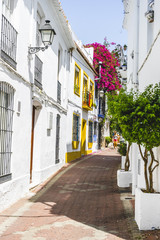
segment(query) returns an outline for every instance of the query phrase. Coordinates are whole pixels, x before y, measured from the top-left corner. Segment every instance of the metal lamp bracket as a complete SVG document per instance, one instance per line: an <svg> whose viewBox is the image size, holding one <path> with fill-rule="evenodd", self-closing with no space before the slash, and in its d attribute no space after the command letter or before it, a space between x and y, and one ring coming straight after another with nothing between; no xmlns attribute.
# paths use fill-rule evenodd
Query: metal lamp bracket
<svg viewBox="0 0 160 240"><path fill-rule="evenodd" d="M40 51L40 50L43 51L44 51L49 47L47 46L43 47L28 47L28 53L30 54L34 54Z"/></svg>

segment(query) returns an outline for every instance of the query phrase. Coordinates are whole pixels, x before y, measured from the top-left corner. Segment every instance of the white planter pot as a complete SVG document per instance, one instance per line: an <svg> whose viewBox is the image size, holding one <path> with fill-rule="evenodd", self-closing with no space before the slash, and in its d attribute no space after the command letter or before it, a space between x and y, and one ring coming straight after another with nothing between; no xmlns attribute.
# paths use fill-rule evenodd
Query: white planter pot
<svg viewBox="0 0 160 240"><path fill-rule="evenodd" d="M121 168L122 170L125 169L125 162L126 156L121 156Z"/></svg>
<svg viewBox="0 0 160 240"><path fill-rule="evenodd" d="M136 188L135 193L135 219L140 230L149 230L160 229L160 193L146 193L142 192L139 188Z"/></svg>
<svg viewBox="0 0 160 240"><path fill-rule="evenodd" d="M132 182L132 175L131 171L118 170L117 173L117 185L120 187L129 187Z"/></svg>

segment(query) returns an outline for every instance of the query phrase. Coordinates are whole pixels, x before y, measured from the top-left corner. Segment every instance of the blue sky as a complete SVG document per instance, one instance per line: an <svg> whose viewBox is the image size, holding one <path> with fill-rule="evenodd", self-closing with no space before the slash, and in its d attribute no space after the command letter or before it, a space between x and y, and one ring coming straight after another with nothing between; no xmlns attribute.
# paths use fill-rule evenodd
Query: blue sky
<svg viewBox="0 0 160 240"><path fill-rule="evenodd" d="M97 42L99 43L103 43L106 36L108 41L109 42L114 42L122 45L127 44L127 31L122 28L124 14L123 13L123 5L122 0L78 0L80 1L74 0L60 0L62 7L69 22L73 30L77 36L82 42L84 44Z"/></svg>

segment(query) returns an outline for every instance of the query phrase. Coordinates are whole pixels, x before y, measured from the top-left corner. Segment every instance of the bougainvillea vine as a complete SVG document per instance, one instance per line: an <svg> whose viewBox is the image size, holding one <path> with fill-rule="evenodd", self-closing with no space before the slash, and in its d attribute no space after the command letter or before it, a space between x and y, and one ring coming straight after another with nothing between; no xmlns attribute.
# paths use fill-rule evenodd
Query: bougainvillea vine
<svg viewBox="0 0 160 240"><path fill-rule="evenodd" d="M102 62L101 69L100 74L101 72L101 78L98 76L95 77L95 80L97 82L97 84L98 88L102 89L108 92L117 90L121 88L122 87L119 81L117 69L120 65L116 56L114 52L110 52L105 43L104 45L97 43L93 43L91 44L87 44L85 47L87 48L92 47L94 48L93 65L95 69L99 72L99 62Z"/></svg>

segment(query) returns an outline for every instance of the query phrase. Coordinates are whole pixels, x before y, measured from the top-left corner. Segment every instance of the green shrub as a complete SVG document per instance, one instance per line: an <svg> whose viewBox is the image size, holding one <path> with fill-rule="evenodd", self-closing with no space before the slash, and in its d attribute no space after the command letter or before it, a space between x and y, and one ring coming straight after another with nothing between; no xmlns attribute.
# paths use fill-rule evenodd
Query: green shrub
<svg viewBox="0 0 160 240"><path fill-rule="evenodd" d="M105 136L105 140L107 147L108 145L112 140L111 137L107 136L106 138Z"/></svg>
<svg viewBox="0 0 160 240"><path fill-rule="evenodd" d="M126 156L127 150L127 144L124 142L120 142L120 144L118 146L118 151L122 156Z"/></svg>

